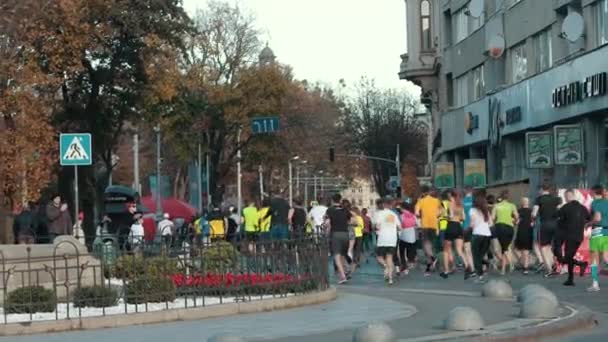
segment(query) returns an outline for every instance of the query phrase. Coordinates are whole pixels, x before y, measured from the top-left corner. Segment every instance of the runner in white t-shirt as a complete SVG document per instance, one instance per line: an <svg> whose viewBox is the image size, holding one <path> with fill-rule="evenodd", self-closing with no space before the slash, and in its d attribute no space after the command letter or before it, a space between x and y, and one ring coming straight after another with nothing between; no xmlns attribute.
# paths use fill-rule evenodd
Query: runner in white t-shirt
<svg viewBox="0 0 608 342"><path fill-rule="evenodd" d="M483 259L487 254L490 247L491 238L492 234L490 228L492 221L486 198L483 194L475 194L473 206L469 211L470 219L470 225L472 228L472 249L475 269L478 277L477 282L484 282L483 276L484 274L483 265Z"/></svg>
<svg viewBox="0 0 608 342"><path fill-rule="evenodd" d="M378 211L375 212L373 218L373 224L376 230L377 238L377 246L376 253L378 262L384 267L384 275L389 284L392 285L393 281L394 266L393 259L396 250L398 229L400 224L399 218L394 212L387 208L388 203L384 200L378 200Z"/></svg>

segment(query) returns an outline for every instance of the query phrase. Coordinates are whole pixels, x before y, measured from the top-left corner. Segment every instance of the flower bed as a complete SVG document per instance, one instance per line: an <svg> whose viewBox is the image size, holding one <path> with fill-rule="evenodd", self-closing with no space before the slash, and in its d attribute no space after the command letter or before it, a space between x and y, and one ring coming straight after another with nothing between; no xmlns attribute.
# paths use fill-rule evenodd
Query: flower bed
<svg viewBox="0 0 608 342"><path fill-rule="evenodd" d="M224 274L211 274L202 275L198 274L190 275L180 274L175 274L171 277L179 295L192 295L196 294L219 295L254 295L284 293L291 293L304 292L314 289L318 286L315 281L307 275L302 275L296 276L289 274L278 273L270 274L257 274L253 273L235 274L230 273Z"/></svg>

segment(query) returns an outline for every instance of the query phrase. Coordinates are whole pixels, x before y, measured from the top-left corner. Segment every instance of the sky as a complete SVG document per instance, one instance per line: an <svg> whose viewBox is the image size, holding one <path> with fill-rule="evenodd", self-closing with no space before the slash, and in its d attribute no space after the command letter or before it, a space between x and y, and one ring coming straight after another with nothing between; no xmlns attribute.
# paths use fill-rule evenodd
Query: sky
<svg viewBox="0 0 608 342"><path fill-rule="evenodd" d="M291 65L297 79L305 79L312 82L319 81L335 86L343 78L351 87L362 76L373 78L380 87L405 89L417 93L417 87L407 81L399 80L398 75L401 54L406 50L405 0L225 0L232 2L237 2L255 15L258 27L262 33L262 40L268 43L280 63ZM194 14L197 8L205 7L207 0L183 0L185 8L189 13Z"/></svg>

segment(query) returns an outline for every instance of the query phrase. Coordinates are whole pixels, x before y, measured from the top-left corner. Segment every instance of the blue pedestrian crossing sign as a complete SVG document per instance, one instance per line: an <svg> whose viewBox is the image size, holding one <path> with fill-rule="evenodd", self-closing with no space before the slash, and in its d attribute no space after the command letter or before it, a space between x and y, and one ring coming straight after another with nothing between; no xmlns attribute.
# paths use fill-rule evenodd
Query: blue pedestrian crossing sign
<svg viewBox="0 0 608 342"><path fill-rule="evenodd" d="M63 166L84 166L92 164L92 156L91 133L66 133L60 135L60 164Z"/></svg>

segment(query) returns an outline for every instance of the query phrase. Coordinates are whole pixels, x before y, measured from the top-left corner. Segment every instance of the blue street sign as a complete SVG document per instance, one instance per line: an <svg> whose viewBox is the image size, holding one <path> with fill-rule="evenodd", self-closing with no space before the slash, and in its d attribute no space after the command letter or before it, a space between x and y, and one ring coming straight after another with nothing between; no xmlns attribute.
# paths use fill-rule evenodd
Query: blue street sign
<svg viewBox="0 0 608 342"><path fill-rule="evenodd" d="M258 134L273 133L279 130L279 117L260 117L258 118L253 118L252 123L252 134Z"/></svg>
<svg viewBox="0 0 608 342"><path fill-rule="evenodd" d="M92 156L91 133L69 133L60 135L60 164L63 166L84 166L92 164Z"/></svg>

